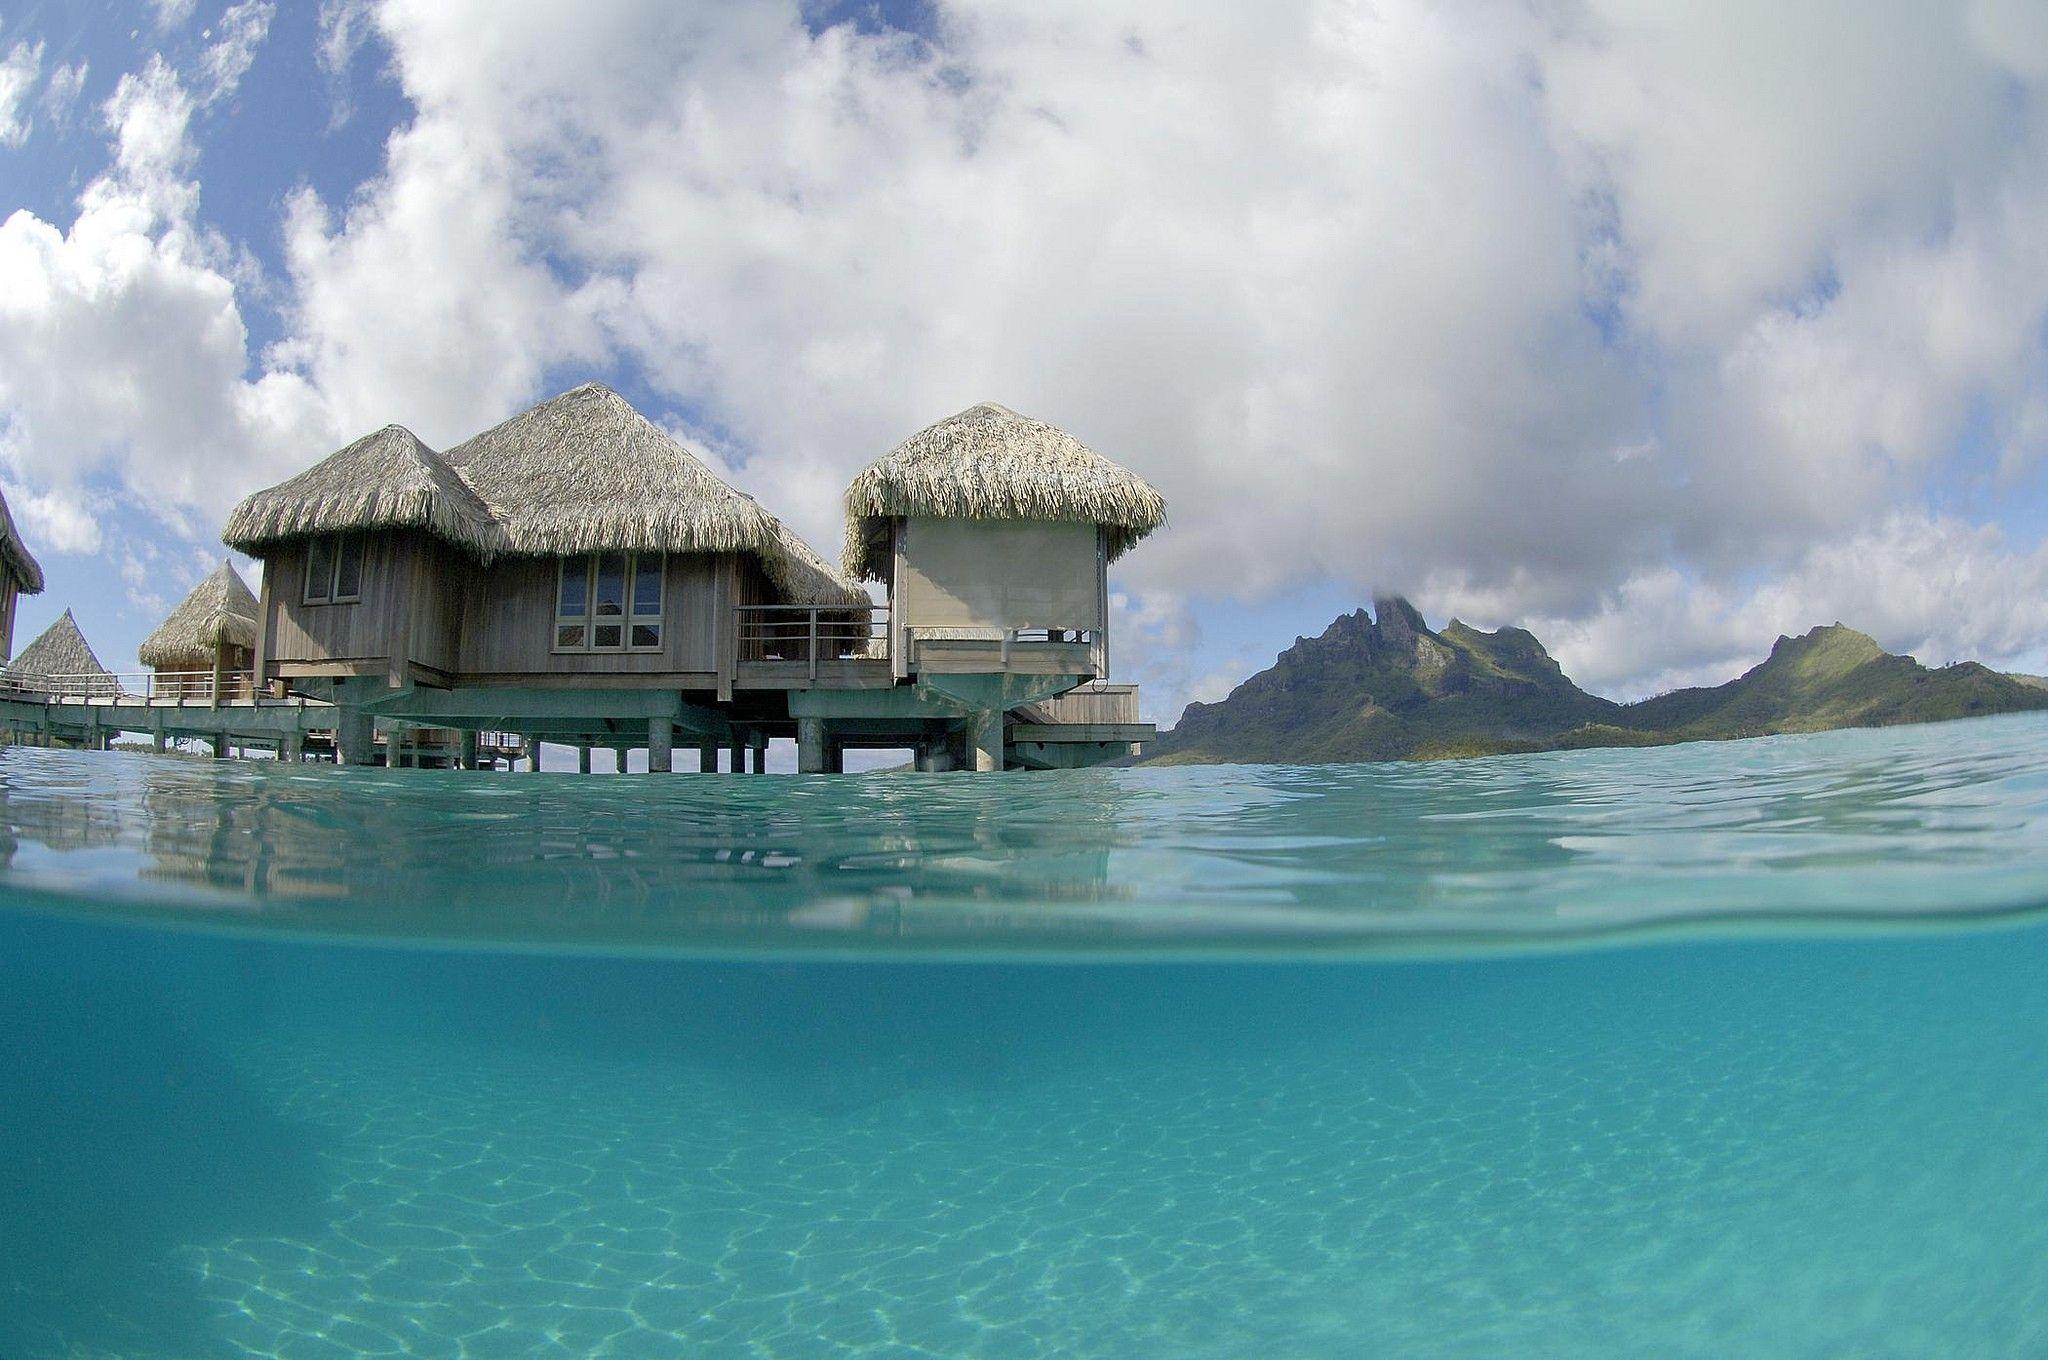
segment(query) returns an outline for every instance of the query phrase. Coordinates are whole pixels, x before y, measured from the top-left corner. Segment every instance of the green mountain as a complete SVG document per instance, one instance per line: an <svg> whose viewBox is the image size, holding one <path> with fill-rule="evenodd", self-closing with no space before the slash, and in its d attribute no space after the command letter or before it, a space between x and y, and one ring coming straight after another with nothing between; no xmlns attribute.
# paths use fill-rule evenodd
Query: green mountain
<svg viewBox="0 0 2048 1360"><path fill-rule="evenodd" d="M1446 758L1573 747L1635 745L1937 720L2048 707L2048 691L1969 662L1930 671L1911 658L1886 653L1869 637L1837 624L1777 642L1766 661L1727 685L1674 692L1629 705L1590 695L1570 681L1533 635L1517 627L1486 633L1456 621L1435 633L1407 601L1392 597L1337 620L1318 638L1299 638L1274 663L1215 704L1193 703L1151 749L1149 763L1318 762Z"/></svg>

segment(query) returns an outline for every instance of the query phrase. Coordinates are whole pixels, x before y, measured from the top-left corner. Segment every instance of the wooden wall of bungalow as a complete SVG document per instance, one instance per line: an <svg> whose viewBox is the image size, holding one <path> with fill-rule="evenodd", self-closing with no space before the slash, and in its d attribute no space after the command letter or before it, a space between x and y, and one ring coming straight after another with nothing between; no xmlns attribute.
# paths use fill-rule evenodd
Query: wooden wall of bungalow
<svg viewBox="0 0 2048 1360"><path fill-rule="evenodd" d="M596 650L564 649L556 644L560 557L499 558L487 566L443 541L415 530L362 533L360 586L355 599L344 602L310 599L306 586L313 546L308 540L280 545L264 557L257 667L265 679L379 675L398 681L525 687L558 686L569 676L580 685L730 691L736 660L735 605L772 601L774 590L752 554L663 554L659 646Z"/></svg>

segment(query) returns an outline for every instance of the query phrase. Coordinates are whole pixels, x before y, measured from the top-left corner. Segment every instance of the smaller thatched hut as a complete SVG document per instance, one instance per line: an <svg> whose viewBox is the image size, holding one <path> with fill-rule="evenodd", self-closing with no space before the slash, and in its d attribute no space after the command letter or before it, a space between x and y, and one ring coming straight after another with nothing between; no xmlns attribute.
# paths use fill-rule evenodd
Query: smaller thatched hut
<svg viewBox="0 0 2048 1360"><path fill-rule="evenodd" d="M1062 430L995 404L984 402L917 433L857 476L847 492L846 570L850 576L888 582L900 669L978 671L1018 668L1017 645L1039 649L1029 666L1093 677L1105 674L1108 613L1106 566L1165 521L1164 501L1142 478L1096 453ZM1086 649L1056 656L1048 648Z"/></svg>
<svg viewBox="0 0 2048 1360"><path fill-rule="evenodd" d="M8 677L22 687L51 694L92 698L109 697L116 693L119 684L98 658L82 634L72 612L68 609L6 667Z"/></svg>
<svg viewBox="0 0 2048 1360"><path fill-rule="evenodd" d="M159 690L181 698L242 698L250 695L259 606L257 598L231 564L226 561L199 584L139 647L139 660L157 673Z"/></svg>
<svg viewBox="0 0 2048 1360"><path fill-rule="evenodd" d="M0 495L0 663L11 656L17 599L19 595L40 593L44 588L44 576L39 563L27 549L17 530L4 498Z"/></svg>

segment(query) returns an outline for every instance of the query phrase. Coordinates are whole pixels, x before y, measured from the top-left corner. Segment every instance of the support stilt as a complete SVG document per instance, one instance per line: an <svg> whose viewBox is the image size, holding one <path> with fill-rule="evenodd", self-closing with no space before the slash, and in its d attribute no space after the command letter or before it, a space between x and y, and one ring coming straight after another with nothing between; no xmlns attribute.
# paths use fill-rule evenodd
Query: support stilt
<svg viewBox="0 0 2048 1360"><path fill-rule="evenodd" d="M648 747L648 773L667 773L673 770L673 751L674 723L672 719L664 717L651 717L648 721L649 732Z"/></svg>
<svg viewBox="0 0 2048 1360"><path fill-rule="evenodd" d="M370 765L374 757L374 719L372 715L359 709L343 708L339 713L336 734L336 748L338 761L345 765Z"/></svg>
<svg viewBox="0 0 2048 1360"><path fill-rule="evenodd" d="M798 768L801 773L811 774L827 772L829 759L829 742L825 721L819 718L803 717L797 720Z"/></svg>
<svg viewBox="0 0 2048 1360"><path fill-rule="evenodd" d="M1004 714L999 710L983 710L968 718L968 736L972 749L973 769L979 772L1002 771L1004 767Z"/></svg>

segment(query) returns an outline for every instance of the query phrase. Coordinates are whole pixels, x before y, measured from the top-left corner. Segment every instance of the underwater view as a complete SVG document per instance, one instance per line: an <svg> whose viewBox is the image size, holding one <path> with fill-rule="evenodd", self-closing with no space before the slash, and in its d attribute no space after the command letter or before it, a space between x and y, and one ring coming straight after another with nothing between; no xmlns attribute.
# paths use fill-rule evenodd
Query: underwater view
<svg viewBox="0 0 2048 1360"><path fill-rule="evenodd" d="M600 777L328 768L17 748L0 758L0 1357L189 1360L198 1357L972 1357L2017 1356L2048 1346L2048 718L2025 716L1905 728L1422 765L1112 769L1003 776Z"/></svg>

